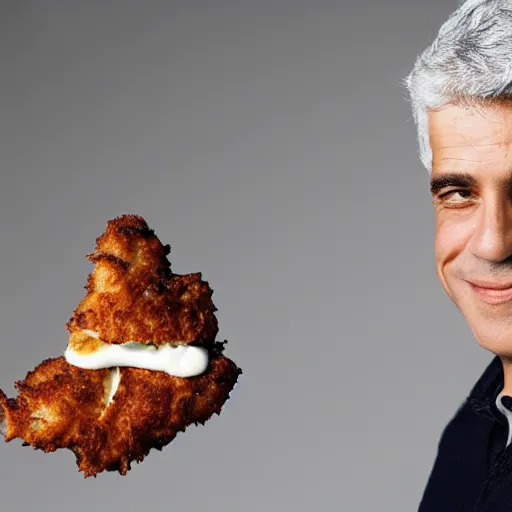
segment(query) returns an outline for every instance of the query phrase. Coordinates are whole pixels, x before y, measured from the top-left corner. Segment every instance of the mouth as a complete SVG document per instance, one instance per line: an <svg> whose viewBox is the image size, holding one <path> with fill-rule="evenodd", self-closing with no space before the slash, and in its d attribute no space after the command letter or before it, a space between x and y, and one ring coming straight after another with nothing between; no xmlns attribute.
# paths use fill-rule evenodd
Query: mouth
<svg viewBox="0 0 512 512"><path fill-rule="evenodd" d="M474 284L470 282L467 282L471 288L482 301L489 304L498 304L507 302L512 300L512 286L505 288L498 289L494 288L481 287Z"/></svg>

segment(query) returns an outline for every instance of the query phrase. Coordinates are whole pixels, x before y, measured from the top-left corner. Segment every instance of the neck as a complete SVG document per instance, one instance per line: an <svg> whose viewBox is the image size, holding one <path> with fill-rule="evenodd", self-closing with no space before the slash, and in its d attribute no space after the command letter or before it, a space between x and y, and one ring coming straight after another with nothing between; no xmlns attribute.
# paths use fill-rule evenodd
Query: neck
<svg viewBox="0 0 512 512"><path fill-rule="evenodd" d="M499 356L502 362L504 375L504 385L502 393L507 395L512 396L512 356Z"/></svg>

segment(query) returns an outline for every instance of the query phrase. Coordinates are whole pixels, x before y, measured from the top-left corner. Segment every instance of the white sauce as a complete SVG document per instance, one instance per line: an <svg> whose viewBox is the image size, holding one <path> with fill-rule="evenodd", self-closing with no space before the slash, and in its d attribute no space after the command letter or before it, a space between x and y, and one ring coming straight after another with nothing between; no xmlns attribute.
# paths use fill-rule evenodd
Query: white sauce
<svg viewBox="0 0 512 512"><path fill-rule="evenodd" d="M164 344L158 347L130 341L122 344L112 344L101 342L101 346L93 352L85 354L78 353L68 347L64 354L66 361L75 366L86 369L99 369L117 367L133 367L157 371L163 371L173 376L180 377L190 377L198 375L204 372L208 365L208 352L205 348L185 345ZM99 336L97 332L84 330L85 334L98 339Z"/></svg>
<svg viewBox="0 0 512 512"><path fill-rule="evenodd" d="M120 367L117 367L111 370L111 376L109 393L106 402L107 407L111 403L114 396L118 388L121 378L121 374L119 368Z"/></svg>

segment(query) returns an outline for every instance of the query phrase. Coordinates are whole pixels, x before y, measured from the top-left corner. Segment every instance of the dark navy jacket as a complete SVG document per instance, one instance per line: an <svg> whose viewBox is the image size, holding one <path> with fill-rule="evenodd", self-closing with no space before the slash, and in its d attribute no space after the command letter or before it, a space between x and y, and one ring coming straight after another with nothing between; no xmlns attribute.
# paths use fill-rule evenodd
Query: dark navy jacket
<svg viewBox="0 0 512 512"><path fill-rule="evenodd" d="M506 448L508 429L507 419L497 408L495 402L504 385L503 368L499 357L495 356L442 433L438 446L436 458L417 512L454 512L458 511L479 512L512 512L512 443ZM502 403L509 409L511 400L504 399Z"/></svg>

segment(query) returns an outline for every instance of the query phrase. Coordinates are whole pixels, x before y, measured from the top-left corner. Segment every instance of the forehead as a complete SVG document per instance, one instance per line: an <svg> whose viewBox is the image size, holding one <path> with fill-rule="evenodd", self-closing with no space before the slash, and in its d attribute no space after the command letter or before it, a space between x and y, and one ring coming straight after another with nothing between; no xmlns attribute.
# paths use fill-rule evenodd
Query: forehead
<svg viewBox="0 0 512 512"><path fill-rule="evenodd" d="M487 163L505 158L512 158L512 102L504 102L497 105L482 105L477 109L451 104L443 107L438 110L428 112L429 136L433 159L433 170L441 166L448 166L453 169L457 168L457 163L462 161L465 168L470 164Z"/></svg>

